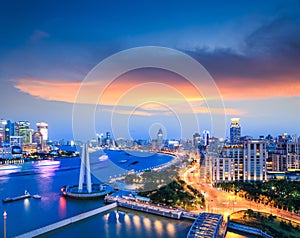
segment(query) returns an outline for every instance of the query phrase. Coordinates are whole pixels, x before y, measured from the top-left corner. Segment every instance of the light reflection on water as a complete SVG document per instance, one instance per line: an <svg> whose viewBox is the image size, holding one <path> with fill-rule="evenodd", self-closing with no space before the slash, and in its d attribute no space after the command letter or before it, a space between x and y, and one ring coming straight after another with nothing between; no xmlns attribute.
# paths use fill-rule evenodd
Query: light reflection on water
<svg viewBox="0 0 300 238"><path fill-rule="evenodd" d="M60 218L62 218L66 216L66 198L62 196L59 198L59 214Z"/></svg>
<svg viewBox="0 0 300 238"><path fill-rule="evenodd" d="M29 198L25 198L27 199L24 199L24 205L25 211L29 211L30 207L30 203Z"/></svg>

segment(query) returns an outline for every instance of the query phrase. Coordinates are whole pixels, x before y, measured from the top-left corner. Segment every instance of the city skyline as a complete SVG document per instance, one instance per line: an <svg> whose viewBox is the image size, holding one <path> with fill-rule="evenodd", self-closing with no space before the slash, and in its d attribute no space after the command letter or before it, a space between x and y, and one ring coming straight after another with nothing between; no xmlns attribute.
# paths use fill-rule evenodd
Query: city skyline
<svg viewBox="0 0 300 238"><path fill-rule="evenodd" d="M299 127L300 116L297 112L300 94L299 69L300 40L298 34L300 27L298 11L300 7L299 1L272 1L244 3L234 2L227 4L217 1L213 3L205 3L191 2L187 4L176 2L155 2L151 5L146 3L130 4L121 1L116 8L113 3L65 4L56 5L32 1L28 3L4 3L1 12L1 28L5 37L1 38L0 55L0 98L2 102L1 118L14 121L27 120L32 122L47 121L52 132L51 138L56 139L64 138L72 140L72 110L77 92L83 79L100 61L113 54L130 48L151 45L173 48L187 54L195 59L206 68L214 80L224 101L225 111L227 115L225 128L227 136L230 117L240 117L244 135L252 135L256 137L269 134L276 136L286 132L290 134L300 134ZM104 109L97 117L96 128L97 132L111 131L109 114L118 100L132 88L148 82L160 82L175 89L184 95L184 99L194 107L199 123L199 131L211 130L209 111L192 87L181 76L159 69L141 69L127 73L116 80L107 88L102 101ZM173 115L170 120L169 109L162 105L148 103L134 110L127 100L117 111L120 115L132 113L134 126L129 127L132 138L144 138L151 134L150 128L154 125L163 125L169 138L178 138L180 124ZM175 95L160 90L166 100ZM184 107L177 104L184 115ZM213 133L211 136L223 137Z"/></svg>

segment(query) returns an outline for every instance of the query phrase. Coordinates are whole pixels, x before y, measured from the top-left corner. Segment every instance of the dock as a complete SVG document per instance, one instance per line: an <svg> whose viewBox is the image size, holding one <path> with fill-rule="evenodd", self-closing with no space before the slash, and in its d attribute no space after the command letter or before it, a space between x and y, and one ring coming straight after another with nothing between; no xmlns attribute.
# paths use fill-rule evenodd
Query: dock
<svg viewBox="0 0 300 238"><path fill-rule="evenodd" d="M109 210L113 209L117 207L117 203L113 203L102 207L98 208L94 210L83 213L66 219L60 221L31 231L18 236L15 237L17 238L22 238L35 237L60 228L71 224L90 217Z"/></svg>
<svg viewBox="0 0 300 238"><path fill-rule="evenodd" d="M3 204L4 203L7 203L16 201L28 198L31 198L31 196L26 190L24 194L24 195L19 196L10 198L11 197L8 197L4 199L2 199Z"/></svg>
<svg viewBox="0 0 300 238"><path fill-rule="evenodd" d="M138 211L146 212L149 213L179 220L184 218L186 219L190 219L194 220L197 218L198 214L193 213L186 211L178 209L170 208L153 204L143 202L135 200L130 200L127 198L125 198L114 196L109 195L105 197L105 202L108 203L117 203L118 206Z"/></svg>

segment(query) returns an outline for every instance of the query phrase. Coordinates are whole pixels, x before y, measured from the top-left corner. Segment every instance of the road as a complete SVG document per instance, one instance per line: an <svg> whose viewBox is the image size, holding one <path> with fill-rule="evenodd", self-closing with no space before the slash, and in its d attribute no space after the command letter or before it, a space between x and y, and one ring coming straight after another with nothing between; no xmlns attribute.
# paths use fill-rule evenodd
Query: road
<svg viewBox="0 0 300 238"><path fill-rule="evenodd" d="M262 204L242 198L231 193L223 191L213 187L209 184L205 183L206 182L200 179L199 170L195 167L191 167L185 171L182 175L182 177L186 183L192 186L199 191L205 196L206 206L205 208L206 212L217 213L223 214L225 220L231 213L241 210L251 209L255 211L265 212L281 217L285 218L292 221L300 223L300 216L291 213L285 210L279 209ZM204 210L199 210L200 212Z"/></svg>

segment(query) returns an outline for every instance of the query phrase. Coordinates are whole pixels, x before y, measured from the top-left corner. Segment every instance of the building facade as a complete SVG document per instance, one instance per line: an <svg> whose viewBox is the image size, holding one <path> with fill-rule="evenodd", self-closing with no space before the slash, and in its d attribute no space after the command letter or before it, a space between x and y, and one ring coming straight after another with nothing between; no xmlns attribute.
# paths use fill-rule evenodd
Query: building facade
<svg viewBox="0 0 300 238"><path fill-rule="evenodd" d="M300 142L298 141L280 141L276 143L276 148L272 156L272 170L275 171L283 172L290 171L300 170Z"/></svg>
<svg viewBox="0 0 300 238"><path fill-rule="evenodd" d="M241 118L233 118L231 119L230 130L230 142L231 144L235 144L240 143L241 132L241 128L239 123L240 119Z"/></svg>
<svg viewBox="0 0 300 238"><path fill-rule="evenodd" d="M211 152L207 153L205 160L206 172L207 180L213 183L217 183L225 181L263 181L267 179L266 160L267 153L266 150L266 142L263 140L247 140L242 143L238 144L227 144L223 146L221 153Z"/></svg>
<svg viewBox="0 0 300 238"><path fill-rule="evenodd" d="M243 167L244 181L263 181L267 179L266 174L267 170L266 165L267 152L266 148L267 144L265 140L245 140L244 143Z"/></svg>

